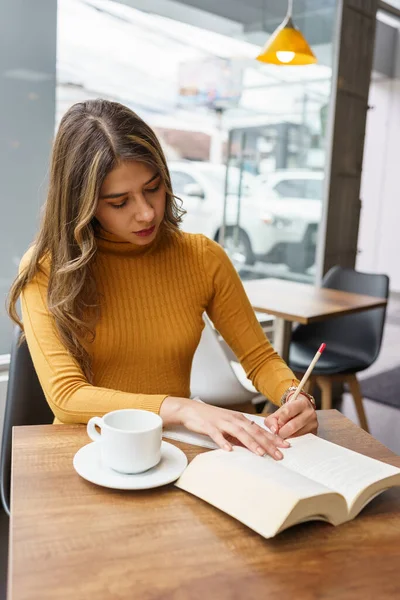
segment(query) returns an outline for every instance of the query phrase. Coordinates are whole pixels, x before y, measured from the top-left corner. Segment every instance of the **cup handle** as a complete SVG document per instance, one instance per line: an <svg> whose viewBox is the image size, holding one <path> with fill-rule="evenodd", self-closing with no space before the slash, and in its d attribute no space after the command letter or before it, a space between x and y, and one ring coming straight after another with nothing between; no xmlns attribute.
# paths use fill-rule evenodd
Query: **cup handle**
<svg viewBox="0 0 400 600"><path fill-rule="evenodd" d="M97 441L101 439L101 435L96 429L96 425L101 429L103 424L103 420L101 417L95 416L90 419L87 424L87 431L88 435L93 441Z"/></svg>

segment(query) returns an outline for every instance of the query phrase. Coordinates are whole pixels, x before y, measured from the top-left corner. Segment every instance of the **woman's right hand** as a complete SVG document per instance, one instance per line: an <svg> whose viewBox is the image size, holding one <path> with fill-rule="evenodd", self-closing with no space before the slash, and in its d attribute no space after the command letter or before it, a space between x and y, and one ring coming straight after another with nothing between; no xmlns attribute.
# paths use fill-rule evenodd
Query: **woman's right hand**
<svg viewBox="0 0 400 600"><path fill-rule="evenodd" d="M198 402L184 398L167 397L161 405L160 415L166 425L173 424L179 424L194 432L208 435L219 447L227 451L232 450L232 445L227 439L233 439L233 443L237 442L261 457L267 454L277 460L284 457L278 448L288 448L290 444L278 436L268 432L245 417L242 413Z"/></svg>

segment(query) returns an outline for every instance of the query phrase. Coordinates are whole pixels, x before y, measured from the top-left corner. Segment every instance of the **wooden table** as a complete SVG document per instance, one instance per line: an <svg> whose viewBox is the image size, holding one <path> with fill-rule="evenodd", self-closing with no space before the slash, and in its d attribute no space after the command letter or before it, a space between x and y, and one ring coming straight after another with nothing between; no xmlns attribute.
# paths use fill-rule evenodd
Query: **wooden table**
<svg viewBox="0 0 400 600"><path fill-rule="evenodd" d="M385 306L388 303L386 299L313 286L308 284L270 278L268 279L251 280L243 282L246 291L254 310L275 316L274 339L274 347L287 363L289 357L289 351L293 322L307 324Z"/></svg>
<svg viewBox="0 0 400 600"><path fill-rule="evenodd" d="M307 523L285 531L272 540L266 540L224 513L171 485L151 491L121 492L98 487L80 478L73 469L72 461L75 451L89 441L83 426L44 426L20 427L14 429L9 576L9 600L137 600L241 600L264 599L295 600L329 599L380 600L400 598L400 488L391 489L373 501L358 518L337 528L322 522ZM400 459L386 448L335 410L319 412L321 437L400 467ZM191 458L205 449L178 444ZM268 497L264 504L268 511Z"/></svg>

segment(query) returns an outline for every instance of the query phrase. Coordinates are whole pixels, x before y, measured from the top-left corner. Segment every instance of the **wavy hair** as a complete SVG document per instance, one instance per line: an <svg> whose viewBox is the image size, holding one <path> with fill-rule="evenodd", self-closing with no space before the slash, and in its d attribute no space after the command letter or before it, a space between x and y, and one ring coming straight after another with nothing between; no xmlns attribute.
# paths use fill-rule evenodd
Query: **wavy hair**
<svg viewBox="0 0 400 600"><path fill-rule="evenodd" d="M164 234L178 232L184 211L178 205L173 194L169 172L162 148L154 132L141 118L128 108L118 103L97 99L78 103L72 106L62 118L54 143L52 152L49 187L40 229L32 249L29 262L14 281L9 293L7 307L10 318L23 329L23 325L17 313L16 304L21 293L42 267L44 261L49 262L50 268L47 295L48 308L53 317L57 331L63 344L82 369L89 381L92 381L91 362L89 354L85 348L85 340L93 341L99 313L99 301L93 271L93 262L97 249L95 237L97 222L95 216L101 187L107 174L123 160L141 161L154 168L160 175L166 190L166 207L162 226Z"/></svg>

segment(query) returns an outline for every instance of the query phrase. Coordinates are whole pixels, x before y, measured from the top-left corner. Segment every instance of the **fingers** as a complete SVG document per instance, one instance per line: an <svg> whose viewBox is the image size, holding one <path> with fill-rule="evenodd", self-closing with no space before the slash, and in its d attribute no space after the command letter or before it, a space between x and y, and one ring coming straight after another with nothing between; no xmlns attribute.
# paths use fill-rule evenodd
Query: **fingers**
<svg viewBox="0 0 400 600"><path fill-rule="evenodd" d="M283 455L279 448L289 448L290 444L278 436L266 431L255 423L246 418L242 413L207 405L197 405L197 403L189 403L180 418L180 423L192 431L209 435L220 448L228 451L232 450L232 445L237 444L244 446L259 456L269 455L275 459L282 459Z"/></svg>
<svg viewBox="0 0 400 600"><path fill-rule="evenodd" d="M240 415L224 422L223 427L224 431L235 438L251 451L260 456L267 454L276 459L280 459L284 457L278 448L288 448L290 445L279 437L267 432L256 424L250 421L241 415Z"/></svg>
<svg viewBox="0 0 400 600"><path fill-rule="evenodd" d="M303 428L297 431L293 437L296 437L304 435L309 433L316 434L317 432L318 426L318 422L316 428L312 430L310 427L311 426L307 423Z"/></svg>
<svg viewBox="0 0 400 600"><path fill-rule="evenodd" d="M216 428L211 428L208 433L209 437L211 437L216 444L222 449L226 451L230 451L232 450L232 446L230 442L226 439L220 430Z"/></svg>
<svg viewBox="0 0 400 600"><path fill-rule="evenodd" d="M276 411L274 415L277 420L280 432L280 428L303 411L309 407L305 404L305 400L309 405L309 401L303 398L299 398L292 402L287 403Z"/></svg>
<svg viewBox="0 0 400 600"><path fill-rule="evenodd" d="M264 419L265 425L270 429L272 433L277 434L279 430L279 426L278 419L275 415L277 414L275 412L274 414L270 415Z"/></svg>
<svg viewBox="0 0 400 600"><path fill-rule="evenodd" d="M244 445L236 438L228 434L224 434L225 439L229 442L230 442L232 446L239 446L244 447Z"/></svg>
<svg viewBox="0 0 400 600"><path fill-rule="evenodd" d="M305 433L316 433L318 426L318 422L315 410L311 407L298 414L285 424L279 429L279 436L285 439L290 437L302 435Z"/></svg>

